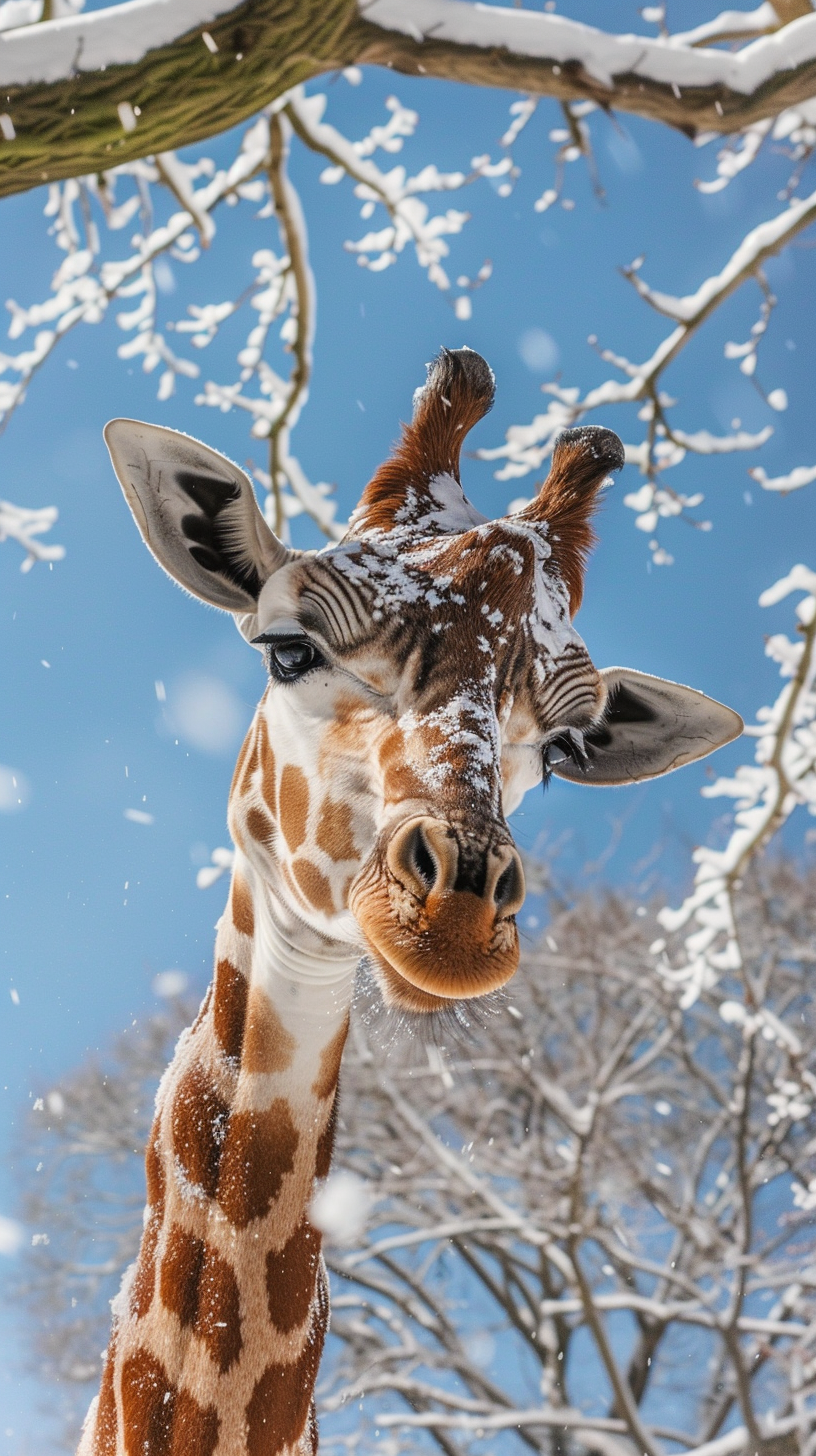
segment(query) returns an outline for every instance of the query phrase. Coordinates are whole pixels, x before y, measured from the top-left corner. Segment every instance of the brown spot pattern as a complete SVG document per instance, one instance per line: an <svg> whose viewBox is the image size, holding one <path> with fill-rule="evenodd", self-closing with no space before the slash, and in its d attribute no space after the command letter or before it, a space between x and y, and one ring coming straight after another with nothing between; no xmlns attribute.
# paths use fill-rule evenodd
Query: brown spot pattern
<svg viewBox="0 0 816 1456"><path fill-rule="evenodd" d="M158 1149L160 1134L160 1119L157 1115L152 1127L146 1150L145 1159L147 1202L160 1209L163 1205L165 1192L165 1179L163 1167Z"/></svg>
<svg viewBox="0 0 816 1456"><path fill-rule="evenodd" d="M161 1214L154 1210L144 1230L130 1297L130 1309L136 1319L142 1318L148 1311L152 1303L155 1284L155 1255L161 1228Z"/></svg>
<svg viewBox="0 0 816 1456"><path fill-rule="evenodd" d="M117 1436L117 1418L114 1379L116 1352L116 1339L114 1334L109 1343L101 1384L94 1426L93 1456L116 1456Z"/></svg>
<svg viewBox="0 0 816 1456"><path fill-rule="evenodd" d="M139 1350L124 1362L122 1373L122 1399L125 1449L129 1456L143 1456L146 1451L153 1456L164 1456L169 1450L171 1430L171 1412L176 1391L169 1381L162 1365L143 1350Z"/></svg>
<svg viewBox="0 0 816 1456"><path fill-rule="evenodd" d="M265 1111L234 1112L230 1119L221 1159L218 1200L227 1217L236 1227L243 1228L253 1219L264 1216L279 1193L284 1176L292 1170L299 1139L286 1100L276 1097Z"/></svg>
<svg viewBox="0 0 816 1456"><path fill-rule="evenodd" d="M274 753L269 738L266 720L261 716L259 723L259 749L262 774L261 781L261 790L263 798L273 818L277 818L278 808L277 797L276 764Z"/></svg>
<svg viewBox="0 0 816 1456"><path fill-rule="evenodd" d="M204 1249L203 1241L189 1234L175 1223L170 1232L164 1257L161 1264L160 1291L163 1305L177 1316L183 1328L194 1325L198 1307L198 1288Z"/></svg>
<svg viewBox="0 0 816 1456"><path fill-rule="evenodd" d="M314 1292L321 1247L321 1236L304 1217L292 1236L279 1252L269 1251L266 1260L266 1282L268 1309L271 1321L277 1330L285 1334L303 1323L308 1315Z"/></svg>
<svg viewBox="0 0 816 1456"><path fill-rule="evenodd" d="M329 880L307 859L299 858L292 863L292 871L305 897L314 908L328 915L334 913L334 904Z"/></svg>
<svg viewBox="0 0 816 1456"><path fill-rule="evenodd" d="M259 987L251 987L243 1048L242 1069L250 1073L271 1074L285 1071L291 1064L296 1048L295 1038L284 1027L269 998Z"/></svg>
<svg viewBox="0 0 816 1456"><path fill-rule="evenodd" d="M122 1370L122 1393L124 1440L127 1456L212 1456L218 1440L219 1420L214 1406L202 1407L188 1392L178 1389L169 1379L163 1365L145 1350L139 1349L125 1361Z"/></svg>
<svg viewBox="0 0 816 1456"><path fill-rule="evenodd" d="M253 774L258 762L258 746L255 722L250 727L242 745L235 768L230 789L230 798L236 793L245 794L250 787Z"/></svg>
<svg viewBox="0 0 816 1456"><path fill-rule="evenodd" d="M351 808L349 804L327 798L322 805L316 836L317 846L336 862L352 859L356 856L357 850L353 836Z"/></svg>
<svg viewBox="0 0 816 1456"><path fill-rule="evenodd" d="M189 1181L201 1188L210 1199L215 1196L218 1184L219 1159L226 1128L228 1112L227 1106L219 1097L200 1066L195 1064L182 1078L176 1090L172 1108L171 1123L173 1148Z"/></svg>
<svg viewBox="0 0 816 1456"><path fill-rule="evenodd" d="M227 958L219 960L216 970L213 1013L213 1021L217 1039L227 1057L237 1060L241 1056L246 1015L248 988L246 977Z"/></svg>
<svg viewBox="0 0 816 1456"><path fill-rule="evenodd" d="M324 1099L334 1092L338 1080L341 1061L349 1026L348 1014L334 1037L324 1048L320 1057L320 1068L311 1090L319 1099Z"/></svg>
<svg viewBox="0 0 816 1456"><path fill-rule="evenodd" d="M201 1407L192 1395L181 1389L175 1402L171 1456L212 1456L218 1443L219 1419L214 1406Z"/></svg>
<svg viewBox="0 0 816 1456"><path fill-rule="evenodd" d="M224 1374L238 1358L242 1345L239 1289L234 1272L226 1260L222 1259L210 1248L206 1246L201 1279L201 1295L197 1325L198 1333L207 1346L214 1362Z"/></svg>
<svg viewBox="0 0 816 1456"><path fill-rule="evenodd" d="M338 1099L335 1098L325 1126L317 1141L315 1160L315 1176L319 1179L327 1177L330 1169L336 1130Z"/></svg>
<svg viewBox="0 0 816 1456"><path fill-rule="evenodd" d="M276 1456L288 1447L293 1447L304 1433L312 1411L312 1393L322 1352L328 1316L328 1297L323 1279L318 1277L312 1327L303 1350L296 1361L287 1365L275 1363L269 1366L256 1385L246 1411L247 1431L247 1456Z"/></svg>
<svg viewBox="0 0 816 1456"><path fill-rule="evenodd" d="M233 876L231 892L231 910L233 922L238 931L250 937L254 934L254 907L250 891L246 881L237 873Z"/></svg>
<svg viewBox="0 0 816 1456"><path fill-rule="evenodd" d="M285 765L281 778L279 816L281 827L289 849L293 853L302 845L306 837L309 796L308 784L303 769L293 765Z"/></svg>
<svg viewBox="0 0 816 1456"><path fill-rule="evenodd" d="M309 1456L317 1456L319 1445L319 1434L315 1404L313 1399L310 1406L308 1426Z"/></svg>
<svg viewBox="0 0 816 1456"><path fill-rule="evenodd" d="M384 800L388 804L414 798L422 799L427 790L416 770L408 760L404 734L400 729L395 729L383 739L379 755L382 778Z"/></svg>
<svg viewBox="0 0 816 1456"><path fill-rule="evenodd" d="M165 1307L176 1314L182 1326L191 1328L206 1345L212 1359L223 1375L237 1359L242 1349L239 1290L234 1272L228 1263L207 1243L174 1224L161 1267L160 1283L161 1299Z"/></svg>
<svg viewBox="0 0 816 1456"><path fill-rule="evenodd" d="M274 826L264 812L252 806L246 813L246 826L249 833L256 841L270 848L273 838Z"/></svg>

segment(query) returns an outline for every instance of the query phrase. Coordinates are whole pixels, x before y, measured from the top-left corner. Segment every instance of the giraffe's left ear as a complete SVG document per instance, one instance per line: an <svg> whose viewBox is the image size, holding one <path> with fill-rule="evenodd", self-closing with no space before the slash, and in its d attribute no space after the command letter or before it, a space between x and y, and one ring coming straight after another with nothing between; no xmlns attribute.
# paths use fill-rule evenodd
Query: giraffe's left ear
<svg viewBox="0 0 816 1456"><path fill-rule="evenodd" d="M275 537L260 512L250 480L243 471L220 454L191 437L166 428L128 419L115 419L106 425L104 435L117 477L146 544L161 565L176 582L200 599L238 615L254 614L264 582L290 557L287 548Z"/></svg>
<svg viewBox="0 0 816 1456"><path fill-rule="evenodd" d="M697 690L629 669L611 667L600 672L607 688L607 704L601 724L583 733L585 758L571 748L575 738L564 737L564 750L555 742L550 750L549 767L559 777L591 786L617 786L654 778L703 757L738 737L745 727L739 714Z"/></svg>

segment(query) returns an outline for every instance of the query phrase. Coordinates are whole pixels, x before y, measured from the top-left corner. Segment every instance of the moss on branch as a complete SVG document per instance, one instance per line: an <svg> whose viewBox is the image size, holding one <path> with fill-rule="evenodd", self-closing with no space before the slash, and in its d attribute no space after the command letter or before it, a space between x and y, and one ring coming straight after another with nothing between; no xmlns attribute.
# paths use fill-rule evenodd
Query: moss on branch
<svg viewBox="0 0 816 1456"><path fill-rule="evenodd" d="M148 53L135 64L109 66L105 71L79 71L59 82L4 88L0 108L10 114L16 134L12 141L0 140L0 196L23 191L42 183L101 171L131 160L204 140L247 119L288 89L324 71L344 64L350 41L348 32L357 15L355 0L247 0L232 11ZM133 131L125 131L117 109L123 101L135 110L137 123ZM219 48L213 54L201 37L205 29Z"/></svg>

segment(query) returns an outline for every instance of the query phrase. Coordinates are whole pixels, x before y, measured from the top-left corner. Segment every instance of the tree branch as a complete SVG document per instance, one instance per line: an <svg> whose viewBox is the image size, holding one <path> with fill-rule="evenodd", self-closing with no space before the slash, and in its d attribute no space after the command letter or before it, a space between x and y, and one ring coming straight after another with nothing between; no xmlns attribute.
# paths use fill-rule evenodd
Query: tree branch
<svg viewBox="0 0 816 1456"><path fill-rule="evenodd" d="M54 561L63 559L66 549L61 545L43 543L36 538L52 528L58 516L57 508L52 506L33 509L18 506L8 501L0 500L0 541L15 540L24 550L26 554L21 564L21 571L26 572L38 561Z"/></svg>
<svg viewBox="0 0 816 1456"><path fill-rule="evenodd" d="M285 467L288 457L288 437L308 396L312 361L311 347L314 328L314 287L306 249L306 239L299 200L289 181L287 171L288 145L288 127L277 113L270 118L270 156L269 177L274 206L294 282L297 303L293 313L296 325L295 337L291 345L293 365L281 410L271 427L269 435L269 465L270 487L275 507L273 529L282 536L284 523L281 487L287 477Z"/></svg>
<svg viewBox="0 0 816 1456"><path fill-rule="evenodd" d="M42 183L98 172L115 164L180 148L231 128L303 81L352 64L375 64L400 72L555 97L562 102L585 100L659 121L693 135L700 130L730 133L810 99L816 91L816 15L806 14L734 52L647 37L613 35L556 15L447 0L247 0L237 6L221 0L130 0L125 4L0 32L0 83L15 136L0 140L0 195L23 191Z"/></svg>

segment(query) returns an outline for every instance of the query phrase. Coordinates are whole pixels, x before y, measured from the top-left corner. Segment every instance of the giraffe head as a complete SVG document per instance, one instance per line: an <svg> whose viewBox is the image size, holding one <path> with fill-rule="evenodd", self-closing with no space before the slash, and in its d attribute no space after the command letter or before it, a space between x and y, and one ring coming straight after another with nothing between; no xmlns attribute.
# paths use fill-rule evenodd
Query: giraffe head
<svg viewBox="0 0 816 1456"><path fill-rule="evenodd" d="M305 924L326 937L369 950L387 1002L421 1012L485 994L509 980L519 960L515 915L524 897L524 876L506 820L528 789L553 774L587 785L617 785L658 776L710 752L742 731L738 715L694 690L625 669L597 670L571 620L580 604L593 509L608 474L623 464L622 444L610 430L592 426L566 430L556 442L550 474L532 503L515 515L488 521L469 504L459 481L459 456L465 434L493 403L493 375L479 354L443 350L415 398L412 424L364 491L343 541L315 552L289 550L269 530L245 473L218 453L178 432L128 420L113 421L105 430L115 469L145 541L164 569L190 593L233 614L241 633L265 655L269 680L235 770L229 808L231 832L290 925Z"/></svg>

